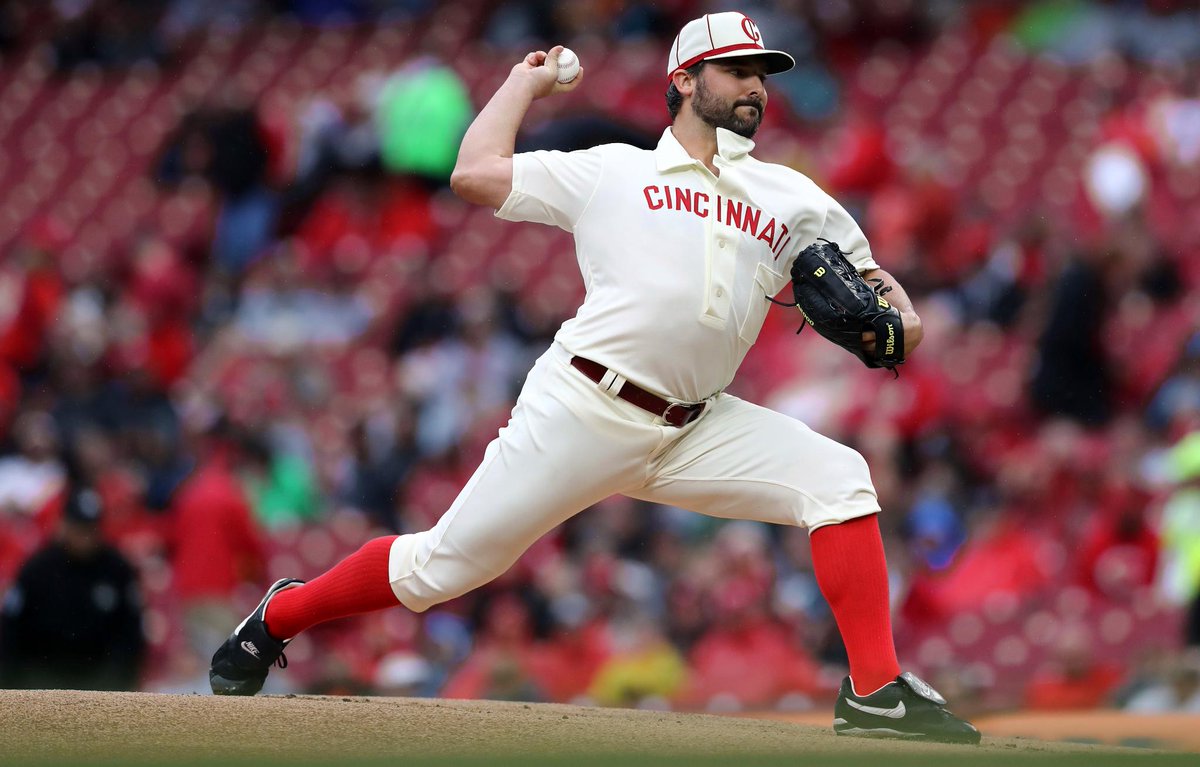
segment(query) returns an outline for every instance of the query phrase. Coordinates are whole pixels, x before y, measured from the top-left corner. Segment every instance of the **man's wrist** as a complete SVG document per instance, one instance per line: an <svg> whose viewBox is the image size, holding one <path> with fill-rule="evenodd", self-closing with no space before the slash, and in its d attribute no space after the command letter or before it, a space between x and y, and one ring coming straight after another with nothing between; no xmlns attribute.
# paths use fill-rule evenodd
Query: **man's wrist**
<svg viewBox="0 0 1200 767"><path fill-rule="evenodd" d="M901 320L904 330L905 345L909 351L914 348L920 343L923 338L923 327L921 319L915 312L910 310L901 313Z"/></svg>

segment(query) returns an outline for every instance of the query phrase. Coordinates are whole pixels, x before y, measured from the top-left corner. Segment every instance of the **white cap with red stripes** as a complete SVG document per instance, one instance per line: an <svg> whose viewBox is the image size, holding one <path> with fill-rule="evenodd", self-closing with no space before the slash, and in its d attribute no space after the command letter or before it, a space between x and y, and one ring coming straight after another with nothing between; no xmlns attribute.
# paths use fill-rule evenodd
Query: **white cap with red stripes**
<svg viewBox="0 0 1200 767"><path fill-rule="evenodd" d="M765 49L760 31L754 21L740 12L727 12L707 14L686 24L675 39L670 51L666 76L671 77L678 69L685 69L701 61L748 56L763 56L767 64L767 74L775 74L792 69L795 65L793 57L783 51Z"/></svg>

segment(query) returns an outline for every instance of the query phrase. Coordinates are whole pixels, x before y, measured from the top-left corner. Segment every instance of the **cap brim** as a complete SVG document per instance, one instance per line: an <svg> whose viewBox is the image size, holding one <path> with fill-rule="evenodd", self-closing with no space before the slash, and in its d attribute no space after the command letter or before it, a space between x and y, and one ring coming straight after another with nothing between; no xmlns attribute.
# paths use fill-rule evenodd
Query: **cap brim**
<svg viewBox="0 0 1200 767"><path fill-rule="evenodd" d="M766 74L771 75L788 71L794 68L796 63L793 57L785 52L774 50L748 49L728 52L707 57L702 60L706 61L732 58L751 57L760 57L766 61L767 67Z"/></svg>

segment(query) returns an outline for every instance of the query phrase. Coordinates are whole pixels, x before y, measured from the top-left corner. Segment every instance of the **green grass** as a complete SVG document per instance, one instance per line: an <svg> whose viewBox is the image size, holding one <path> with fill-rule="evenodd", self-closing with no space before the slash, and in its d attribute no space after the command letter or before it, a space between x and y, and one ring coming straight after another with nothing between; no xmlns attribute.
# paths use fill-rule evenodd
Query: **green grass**
<svg viewBox="0 0 1200 767"><path fill-rule="evenodd" d="M359 767L387 767L427 765L431 767L731 767L879 767L939 767L953 765L968 765L972 767L1005 767L1012 765L1035 767L1122 767L1126 765L1153 765L1157 767L1195 767L1200 760L1197 755L1134 751L1118 754L1041 754L1025 752L1008 754L986 753L963 748L947 754L882 755L878 754L850 755L815 754L810 757L782 756L669 757L628 755L579 757L569 756L406 758L402 756L385 758L300 761L232 760L218 758L199 760L175 760L168 755L136 761L132 764L177 767L329 767L344 765ZM127 758L114 762L97 755L93 758L78 761L18 762L0 761L13 767L73 767L80 765L103 767L131 764Z"/></svg>

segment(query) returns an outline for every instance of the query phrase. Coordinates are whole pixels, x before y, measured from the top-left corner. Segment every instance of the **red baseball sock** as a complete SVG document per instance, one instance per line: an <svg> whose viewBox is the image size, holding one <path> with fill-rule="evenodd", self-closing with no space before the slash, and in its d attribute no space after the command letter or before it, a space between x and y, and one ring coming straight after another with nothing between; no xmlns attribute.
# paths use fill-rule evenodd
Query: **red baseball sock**
<svg viewBox="0 0 1200 767"><path fill-rule="evenodd" d="M891 681L900 673L893 640L890 618L888 573L877 516L873 514L838 524L829 525L816 529L810 537L814 569L819 587L830 605L848 654L853 688L857 694L869 694Z"/></svg>
<svg viewBox="0 0 1200 767"><path fill-rule="evenodd" d="M279 639L288 639L316 624L337 618L394 607L400 604L389 583L388 563L391 545L397 536L387 536L373 539L325 573L301 586L281 591L271 599L264 617L269 634Z"/></svg>

